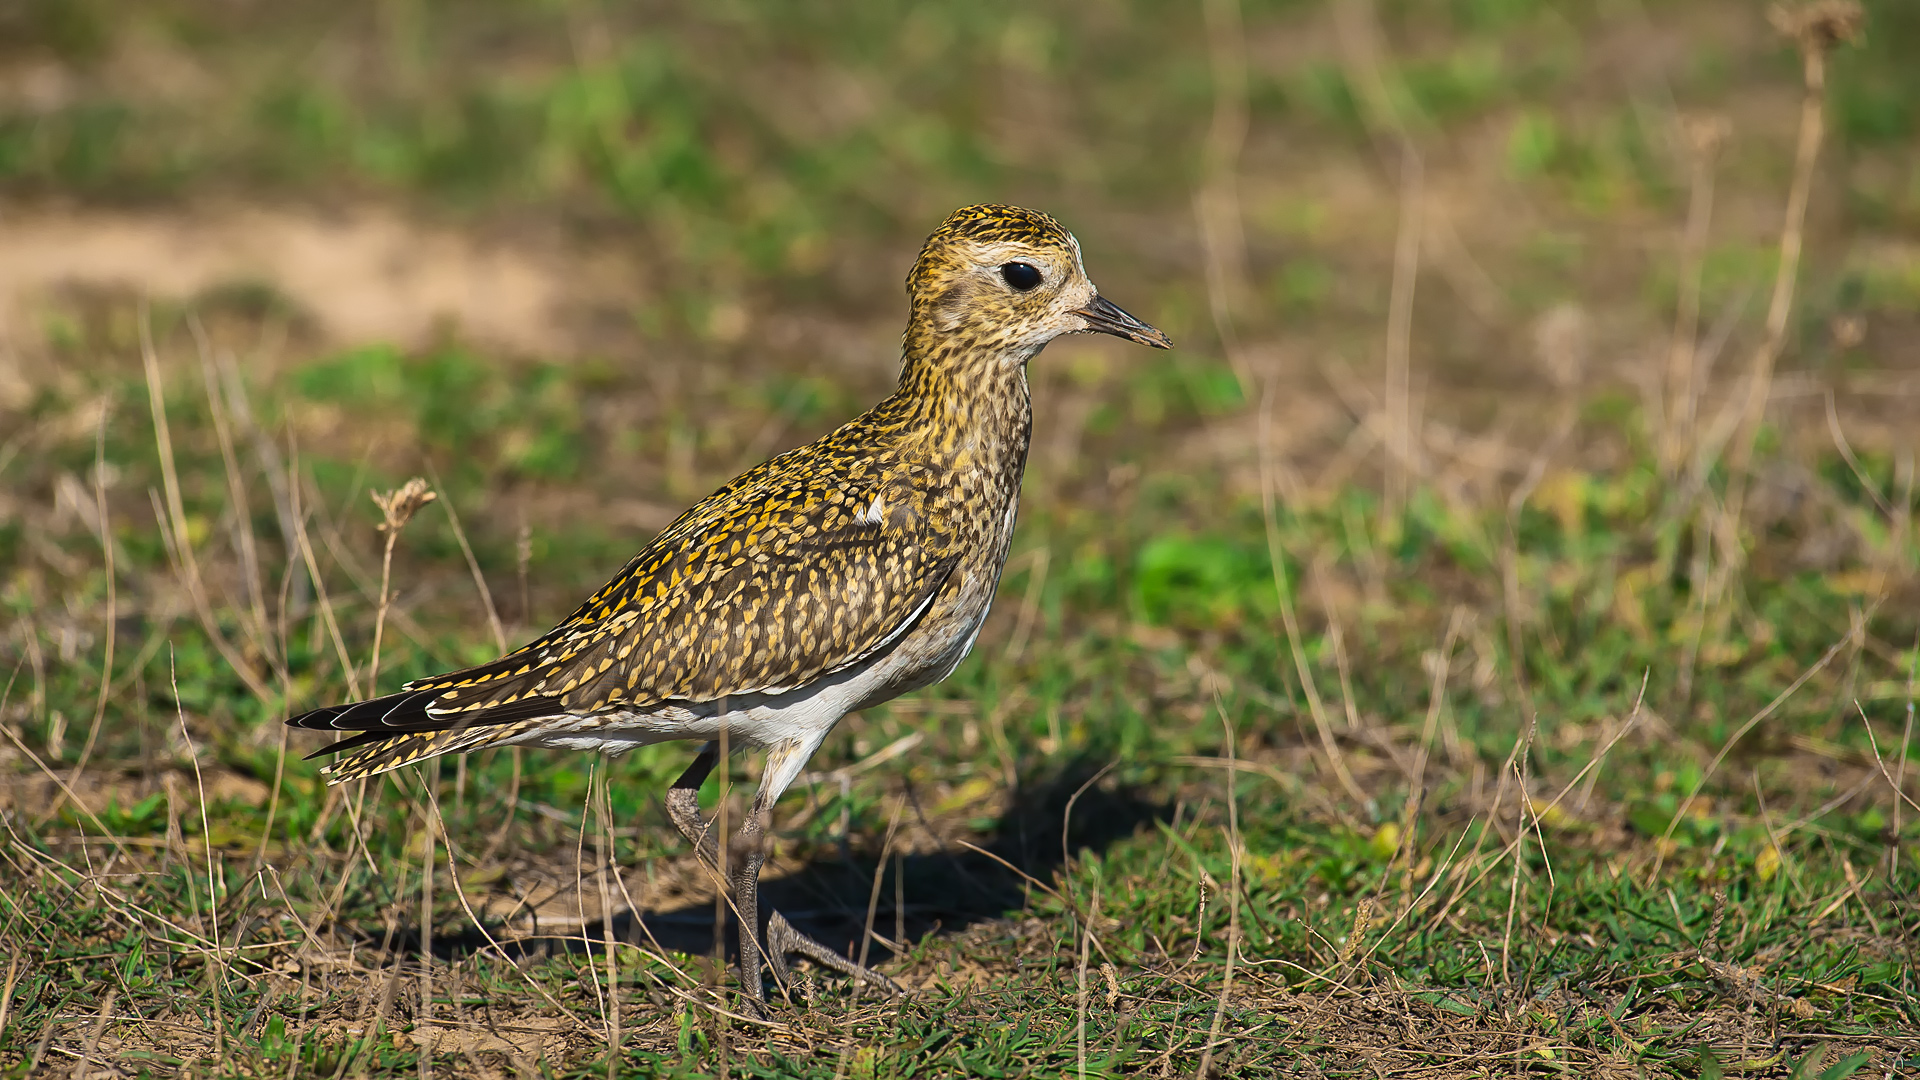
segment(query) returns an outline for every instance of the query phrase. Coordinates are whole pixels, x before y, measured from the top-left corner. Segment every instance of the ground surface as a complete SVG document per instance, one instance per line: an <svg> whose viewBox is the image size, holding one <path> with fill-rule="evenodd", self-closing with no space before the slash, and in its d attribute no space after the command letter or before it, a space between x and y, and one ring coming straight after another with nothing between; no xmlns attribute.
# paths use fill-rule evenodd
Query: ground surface
<svg viewBox="0 0 1920 1080"><path fill-rule="evenodd" d="M1754 5L1346 0L1325 3L842 5L35 0L0 9L0 606L0 1066L12 1075L1342 1076L1885 1077L1920 1071L1914 685L1920 666L1912 414L1920 380L1920 77L1901 49L1920 36L1912 4L1867 3L1864 40L1831 54L1816 161L1804 166L1801 52ZM915 990L896 1002L809 977L766 1025L739 1014L712 889L658 803L692 748L664 747L610 763L551 753L490 754L327 790L285 715L497 653L558 619L690 499L884 395L895 372L901 279L920 240L951 207L989 198L1047 207L1077 231L1102 292L1173 334L1175 355L1064 340L1035 361L1036 439L1014 557L979 649L949 682L846 721L781 808L771 902ZM418 474L440 495L395 536L367 497ZM736 809L758 766L742 761L705 796Z"/></svg>

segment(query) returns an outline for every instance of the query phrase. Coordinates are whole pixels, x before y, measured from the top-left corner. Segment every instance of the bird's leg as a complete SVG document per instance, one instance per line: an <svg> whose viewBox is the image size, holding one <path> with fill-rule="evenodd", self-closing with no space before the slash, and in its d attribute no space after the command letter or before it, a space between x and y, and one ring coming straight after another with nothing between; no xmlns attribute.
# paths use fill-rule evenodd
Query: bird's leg
<svg viewBox="0 0 1920 1080"><path fill-rule="evenodd" d="M729 859L734 863L731 876L733 893L742 928L740 948L740 973L743 990L757 1003L763 1002L760 971L763 959L783 990L792 983L786 957L798 954L848 976L857 982L880 986L895 994L904 994L904 989L886 975L855 963L824 944L797 931L778 911L769 911L765 933L759 933L758 878L767 854L771 812L763 788L746 820L729 847Z"/></svg>
<svg viewBox="0 0 1920 1080"><path fill-rule="evenodd" d="M725 873L740 923L740 984L756 1011L765 1011L760 976L761 951L758 943L757 894L758 873L765 857L763 841L767 814L761 804L764 795L756 798L754 810L727 849L728 868L719 866L720 854L712 825L700 813L697 794L720 757L718 742L708 742L670 789L665 800L670 819L695 847L698 857L710 867Z"/></svg>
<svg viewBox="0 0 1920 1080"><path fill-rule="evenodd" d="M786 957L798 954L852 978L856 982L880 986L895 994L905 994L905 989L885 975L855 963L824 944L797 931L779 911L768 911L764 935L758 932L758 875L767 855L772 805L797 776L817 744L817 740L810 743L784 742L770 748L767 764L751 811L734 844L740 862L732 883L742 922L755 928L752 948L743 932L741 950L743 980L757 999L760 988L759 967L763 959L782 988L792 985Z"/></svg>
<svg viewBox="0 0 1920 1080"><path fill-rule="evenodd" d="M794 779L813 747L784 743L772 749L759 791L746 820L726 849L728 867L719 866L720 852L711 823L700 815L697 792L719 759L719 744L710 741L669 789L665 803L671 820L695 847L701 861L725 873L740 922L740 974L742 990L756 1012L765 1012L761 972L763 962L783 988L791 983L786 957L798 954L860 982L880 986L898 995L906 991L882 973L857 964L822 943L799 932L778 911L769 912L765 934L759 930L758 881L766 856L772 804Z"/></svg>
<svg viewBox="0 0 1920 1080"><path fill-rule="evenodd" d="M666 808L673 823L694 846L699 857L710 866L717 867L718 854L717 843L709 823L701 817L698 804L699 789L718 761L719 748L717 742L707 742L694 760L670 788L666 798Z"/></svg>
<svg viewBox="0 0 1920 1080"><path fill-rule="evenodd" d="M756 797L753 810L726 850L727 868L719 866L720 854L712 824L701 815L698 804L698 791L719 760L718 742L708 742L669 790L666 800L668 814L678 829L693 843L701 860L726 876L740 924L739 945L741 988L756 1007L764 1005L760 974L763 953L759 944L757 890L759 872L765 858L764 838L769 814L764 804L765 790ZM783 966L775 970L784 977Z"/></svg>
<svg viewBox="0 0 1920 1080"><path fill-rule="evenodd" d="M790 979L785 958L791 955L800 955L849 977L856 982L879 986L896 995L906 995L906 989L885 974L858 964L818 941L799 932L776 910L768 914L765 951L776 978L783 985L787 985Z"/></svg>
<svg viewBox="0 0 1920 1080"><path fill-rule="evenodd" d="M767 853L765 840L770 813L764 805L762 796L757 796L745 821L728 848L730 882L739 924L739 971L741 988L753 1004L764 1011L764 994L761 975L763 953L758 914L758 878ZM773 964L776 976L783 989L786 984L784 966L775 960Z"/></svg>

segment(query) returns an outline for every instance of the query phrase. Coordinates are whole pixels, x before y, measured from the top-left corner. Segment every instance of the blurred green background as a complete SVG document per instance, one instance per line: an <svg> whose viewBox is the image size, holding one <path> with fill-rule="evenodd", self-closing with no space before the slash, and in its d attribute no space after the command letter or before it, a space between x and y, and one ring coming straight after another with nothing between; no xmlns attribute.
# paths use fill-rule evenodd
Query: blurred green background
<svg viewBox="0 0 1920 1080"><path fill-rule="evenodd" d="M1797 116L1797 58L1753 4L1458 0L1406 3L789 4L65 2L22 0L0 12L0 191L8 241L0 258L0 422L24 438L38 418L102 392L133 359L135 299L195 312L269 394L270 423L294 422L314 453L394 477L430 461L471 500L476 534L500 549L524 520L540 537L609 523L642 530L740 467L829 426L884 393L891 380L903 274L921 237L954 205L991 199L1042 206L1078 230L1102 289L1171 332L1184 348L1172 360L1068 341L1038 365L1042 497L1190 448L1181 469L1231 474L1252 386L1269 378L1283 385L1281 447L1310 481L1349 438L1357 389L1378 385L1401 195L1399 137L1424 160L1423 268L1412 306L1416 392L1436 431L1531 452L1566 377L1542 370L1541 317L1571 309L1579 345L1573 388L1596 409L1655 406L1689 191L1685 124L1726 124L1702 278L1703 336L1724 329L1722 374L1737 371L1759 328ZM1914 140L1920 73L1899 58L1920 36L1911 4L1868 3L1870 34L1833 65L1832 129L1812 207L1811 250L1785 367L1908 367L1919 278L1920 183ZM1841 355L1822 330L1839 315L1866 315L1867 349ZM7 485L45 500L53 474L16 463ZM1209 242L1200 221L1208 192L1226 192L1220 233ZM1457 467L1461 484L1509 484L1481 458ZM1230 364L1214 311L1228 309L1241 355ZM1855 436L1891 453L1890 431Z"/></svg>

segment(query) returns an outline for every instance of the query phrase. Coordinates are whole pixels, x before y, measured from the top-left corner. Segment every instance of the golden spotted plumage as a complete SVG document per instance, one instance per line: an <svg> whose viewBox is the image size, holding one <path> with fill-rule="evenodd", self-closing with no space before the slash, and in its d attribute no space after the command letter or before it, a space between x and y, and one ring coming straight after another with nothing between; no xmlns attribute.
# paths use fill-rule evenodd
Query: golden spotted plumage
<svg viewBox="0 0 1920 1080"><path fill-rule="evenodd" d="M365 748L326 770L333 783L368 776L440 754L523 740L548 729L590 733L652 711L797 691L918 639L979 625L1007 554L1032 423L1024 362L1054 335L1100 329L1159 345L1165 339L1099 299L1086 283L1085 311L1057 310L1084 279L1076 240L1052 218L1034 211L991 205L958 210L928 239L907 280L911 305L898 390L875 407L820 439L754 467L686 511L562 623L495 662L410 683L399 695L314 711L290 722L296 726L360 732L329 749ZM1057 279L1051 291L1018 292L979 268L1003 250L1046 265ZM892 673L883 689L902 692L958 663L932 649L924 669Z"/></svg>
<svg viewBox="0 0 1920 1080"><path fill-rule="evenodd" d="M1032 424L1025 364L1062 333L1106 332L1165 349L1168 339L1100 297L1086 276L1076 240L1052 218L1034 211L987 204L958 210L928 239L907 280L911 307L897 392L832 433L742 474L679 517L566 620L528 645L485 665L417 681L395 695L317 710L289 721L295 726L357 733L321 752L359 749L327 770L332 783L366 777L440 754L508 743L611 751L676 738L707 743L666 795L667 814L709 865L725 868L741 924L740 979L751 1008L762 1009L761 959L783 976L787 954L801 954L861 981L892 982L798 932L775 911L760 928L757 885L772 806L841 716L945 677L967 654L991 603L1010 543ZM726 746L765 746L768 758L752 808L723 854L698 806L698 790Z"/></svg>

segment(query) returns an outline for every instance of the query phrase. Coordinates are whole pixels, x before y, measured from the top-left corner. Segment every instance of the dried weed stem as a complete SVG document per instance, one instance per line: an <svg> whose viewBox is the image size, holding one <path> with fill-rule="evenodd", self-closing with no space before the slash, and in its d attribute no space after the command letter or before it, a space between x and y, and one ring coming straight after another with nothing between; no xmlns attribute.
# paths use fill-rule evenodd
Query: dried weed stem
<svg viewBox="0 0 1920 1080"><path fill-rule="evenodd" d="M172 558L203 629L211 643L251 692L271 709L275 703L271 690L221 629L192 545L166 412L159 361L153 339L150 313L144 301L140 308L138 323L143 363L165 495L165 512L159 512L159 501L156 495L156 518L166 550Z"/></svg>
<svg viewBox="0 0 1920 1080"><path fill-rule="evenodd" d="M1238 190L1237 168L1249 126L1249 111L1245 33L1239 0L1204 0L1203 6L1213 87L1213 112L1203 152L1203 181L1193 200L1204 246L1209 309L1216 333L1245 399L1254 397L1254 379L1240 342L1235 321L1236 304L1249 292L1245 237Z"/></svg>
<svg viewBox="0 0 1920 1080"><path fill-rule="evenodd" d="M1424 211L1424 166L1420 154L1409 138L1400 140L1401 184L1400 215L1396 235L1387 329L1383 402L1387 456L1384 498L1379 512L1383 536L1396 534L1403 516L1417 467L1417 420L1412 405L1411 380L1411 342L1414 299L1420 264Z"/></svg>
<svg viewBox="0 0 1920 1080"><path fill-rule="evenodd" d="M68 791L77 785L96 747L108 701L112 690L118 619L117 578L114 548L105 493L105 434L111 403L103 403L96 425L96 451L93 475L93 489L98 540L101 546L106 590L105 644L94 714L86 739L74 766L50 806L36 819L42 823L56 815L66 801Z"/></svg>
<svg viewBox="0 0 1920 1080"><path fill-rule="evenodd" d="M489 587L458 517L451 500L443 500L441 504L447 515L449 522L480 596L497 649L503 654L508 651L507 638ZM436 473L434 479L436 485L440 487L438 478Z"/></svg>
<svg viewBox="0 0 1920 1080"><path fill-rule="evenodd" d="M1352 774L1336 741L1306 653L1285 565L1285 554L1280 540L1272 448L1272 407L1275 390L1273 380L1269 377L1263 390L1259 428L1259 454L1262 482L1263 514L1272 572L1289 647L1315 726L1328 761L1343 789L1361 806L1369 801Z"/></svg>
<svg viewBox="0 0 1920 1080"><path fill-rule="evenodd" d="M1666 421L1660 457L1663 474L1672 479L1683 468L1692 449L1693 427L1697 409L1698 327L1704 259L1712 213L1717 152L1731 130L1724 116L1685 117L1680 124L1679 138L1688 169L1689 204L1682 242L1674 327L1669 347L1666 395Z"/></svg>
<svg viewBox="0 0 1920 1080"><path fill-rule="evenodd" d="M1205 1080L1210 1074L1214 1051L1219 1044L1235 976L1240 942L1240 903L1242 895L1242 842L1239 825L1236 770L1229 767L1225 773L1228 810L1228 843L1230 863L1229 912L1226 956L1221 988L1199 1064L1195 1074L1198 1080ZM1214 703L1224 731L1226 756L1230 766L1237 756L1237 731L1217 695Z"/></svg>
<svg viewBox="0 0 1920 1080"><path fill-rule="evenodd" d="M382 513L384 521L377 527L384 535L380 583L372 649L367 680L369 697L378 696L378 677L384 628L391 602L391 571L392 557L400 532L426 504L436 501L437 496L422 477L412 477L399 488L385 492L369 491L370 499Z"/></svg>
<svg viewBox="0 0 1920 1080"><path fill-rule="evenodd" d="M1708 602L1723 613L1726 594L1745 559L1739 532L1753 454L1771 393L1775 366L1785 344L1805 237L1805 222L1815 167L1824 137L1828 54L1838 45L1859 39L1865 14L1856 0L1818 0L1800 7L1773 6L1768 17L1778 32L1794 41L1801 55L1804 88L1792 179L1784 210L1776 270L1761 343L1754 353L1746 383L1746 394L1725 461L1729 482L1724 512L1716 516L1713 526L1721 559L1707 591ZM1704 472L1706 460L1697 467Z"/></svg>

